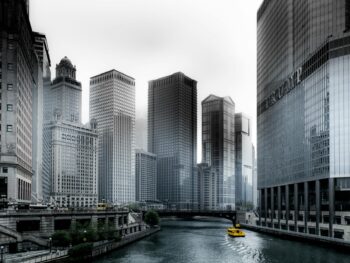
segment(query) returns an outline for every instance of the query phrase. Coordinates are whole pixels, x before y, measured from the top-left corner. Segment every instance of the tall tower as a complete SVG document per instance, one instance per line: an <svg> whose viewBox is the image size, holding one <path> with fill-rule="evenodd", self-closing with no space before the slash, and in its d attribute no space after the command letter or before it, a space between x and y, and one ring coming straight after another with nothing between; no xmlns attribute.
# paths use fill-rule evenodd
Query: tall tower
<svg viewBox="0 0 350 263"><path fill-rule="evenodd" d="M172 208L188 209L197 208L198 204L197 186L197 175L196 171L197 161L197 155L196 151L197 141L197 82L180 72L155 80L149 81L148 102L148 151L157 154L157 198L162 201L166 202Z"/></svg>
<svg viewBox="0 0 350 263"><path fill-rule="evenodd" d="M90 78L90 117L97 120L98 124L99 146L99 199L108 202L121 204L135 201L135 79L115 70L112 70Z"/></svg>
<svg viewBox="0 0 350 263"><path fill-rule="evenodd" d="M254 148L251 139L251 121L249 117L245 114L241 113L237 113L235 116L235 175L236 183L235 181L236 189L236 207L245 208L250 208L253 204L253 184L254 162Z"/></svg>
<svg viewBox="0 0 350 263"><path fill-rule="evenodd" d="M0 49L1 53L0 62L1 111L1 119L0 123L1 127L0 182L0 196L2 204L15 202L24 203L28 203L31 201L32 177L32 100L33 90L38 89L38 60L35 53L31 27L24 0L4 0L0 2L0 13L5 15L0 17Z"/></svg>
<svg viewBox="0 0 350 263"><path fill-rule="evenodd" d="M82 90L80 82L76 81L76 69L68 58L64 57L56 67L56 78L53 80L50 93L51 93L49 102L51 106L51 110L49 110L51 116L55 114L59 113L63 120L72 122L81 123L81 94Z"/></svg>
<svg viewBox="0 0 350 263"><path fill-rule="evenodd" d="M235 127L234 125L235 121L234 117L235 105L230 97L218 97L214 95L210 95L206 99L202 101L202 162L206 163L214 169L217 175L218 182L217 185L217 205L219 209L230 210L235 210Z"/></svg>
<svg viewBox="0 0 350 263"><path fill-rule="evenodd" d="M259 9L257 16L257 130L258 183L260 206L260 225L268 227L315 235L322 239L325 236L350 241L350 235L344 229L344 224L350 215L350 168L349 164L350 140L350 110L349 106L350 94L349 68L350 60L350 5L349 1L326 0L312 1L290 0L283 1L275 0L265 0Z"/></svg>
<svg viewBox="0 0 350 263"><path fill-rule="evenodd" d="M33 181L32 188L33 194L32 193L33 201L37 202L41 202L43 199L43 192L42 194L43 187L42 183L43 173L43 139L44 107L44 91L50 89L51 83L51 76L50 67L51 65L47 41L45 35L35 32L34 37L35 42L34 45L36 54L39 62L38 65L38 84L36 89L33 89L33 102L32 121L33 129L32 127L33 155L32 161L33 169Z"/></svg>

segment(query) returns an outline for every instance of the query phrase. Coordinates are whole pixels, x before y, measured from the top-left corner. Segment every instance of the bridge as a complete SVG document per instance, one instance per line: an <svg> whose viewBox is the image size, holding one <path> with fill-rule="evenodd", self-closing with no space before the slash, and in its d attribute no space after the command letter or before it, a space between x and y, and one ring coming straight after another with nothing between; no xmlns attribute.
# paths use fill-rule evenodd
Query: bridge
<svg viewBox="0 0 350 263"><path fill-rule="evenodd" d="M209 211L203 210L155 210L159 215L161 217L170 217L189 218L198 216L203 217L211 217L222 218L227 219L231 221L233 225L235 225L237 220L237 212L235 211L223 210L225 211L217 211L211 210L213 211L207 210Z"/></svg>

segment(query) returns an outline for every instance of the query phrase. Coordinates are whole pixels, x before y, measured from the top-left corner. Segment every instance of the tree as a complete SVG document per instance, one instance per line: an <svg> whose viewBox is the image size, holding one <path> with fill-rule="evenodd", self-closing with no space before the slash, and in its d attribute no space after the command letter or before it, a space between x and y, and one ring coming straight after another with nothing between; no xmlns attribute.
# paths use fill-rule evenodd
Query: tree
<svg viewBox="0 0 350 263"><path fill-rule="evenodd" d="M52 236L52 238L53 246L60 247L66 247L70 245L71 239L69 233L66 231L56 231Z"/></svg>
<svg viewBox="0 0 350 263"><path fill-rule="evenodd" d="M149 225L154 226L154 225L158 225L160 220L159 216L157 212L153 210L149 210L145 215L144 221Z"/></svg>

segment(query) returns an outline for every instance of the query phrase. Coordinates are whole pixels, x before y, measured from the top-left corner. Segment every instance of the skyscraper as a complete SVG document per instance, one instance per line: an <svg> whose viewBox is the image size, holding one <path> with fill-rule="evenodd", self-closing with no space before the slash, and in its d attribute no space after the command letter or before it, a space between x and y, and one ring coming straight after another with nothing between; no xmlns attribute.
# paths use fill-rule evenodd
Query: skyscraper
<svg viewBox="0 0 350 263"><path fill-rule="evenodd" d="M350 140L350 111L349 104L350 94L349 69L350 59L349 55L350 33L350 1L323 0L317 1L279 0L265 0L258 11L257 37L258 55L257 85L258 143L258 187L260 194L260 224L264 226L314 235L350 240L349 229L344 225L349 223L350 207L350 168L349 164Z"/></svg>
<svg viewBox="0 0 350 263"><path fill-rule="evenodd" d="M235 125L235 119L234 117L235 105L230 97L219 97L214 95L210 95L206 99L202 101L202 162L206 163L216 171L218 179L217 188L217 205L219 209L230 210L235 210Z"/></svg>
<svg viewBox="0 0 350 263"><path fill-rule="evenodd" d="M136 162L135 160L136 168L136 201L154 201L158 198L156 196L157 176L157 159L156 155L137 148L136 153Z"/></svg>
<svg viewBox="0 0 350 263"><path fill-rule="evenodd" d="M236 201L236 206L242 208L247 208L252 207L253 203L253 184L254 162L254 148L251 139L251 122L250 118L246 115L242 113L236 113L235 116L235 167Z"/></svg>
<svg viewBox="0 0 350 263"><path fill-rule="evenodd" d="M31 26L30 24L25 1L21 0L4 0L0 2L0 13L5 15L0 16L0 53L1 51L0 62L1 114L1 145L0 168L0 197L3 203L10 202L29 203L31 200L32 176L32 102L33 90L38 89L38 60L34 48L34 44Z"/></svg>
<svg viewBox="0 0 350 263"><path fill-rule="evenodd" d="M135 201L135 79L115 70L112 70L90 78L90 118L96 119L98 124L99 147L99 199L107 202L118 203L120 204Z"/></svg>
<svg viewBox="0 0 350 263"><path fill-rule="evenodd" d="M33 169L32 196L35 202L40 202L43 200L43 194L42 192L43 188L42 184L43 172L43 138L44 106L44 90L50 89L51 83L51 75L50 68L51 64L46 36L42 34L35 32L34 35L35 42L34 45L35 51L39 61L38 66L38 84L36 89L33 89L32 131L33 152L32 163Z"/></svg>
<svg viewBox="0 0 350 263"><path fill-rule="evenodd" d="M44 86L43 94L45 115L43 117L44 121L43 140L43 173L42 184L44 201L53 203L60 207L88 207L95 206L97 202L98 167L97 160L97 124L95 120L91 120L90 126L84 126L80 121L81 117L81 83L76 80L76 69L68 58L64 57L56 67L56 77L52 82L50 86Z"/></svg>
<svg viewBox="0 0 350 263"><path fill-rule="evenodd" d="M198 204L197 197L196 169L197 161L196 151L197 139L197 82L180 72L158 79L149 82L148 99L148 151L157 154L157 198L161 201L165 202L172 208L186 209L197 208Z"/></svg>

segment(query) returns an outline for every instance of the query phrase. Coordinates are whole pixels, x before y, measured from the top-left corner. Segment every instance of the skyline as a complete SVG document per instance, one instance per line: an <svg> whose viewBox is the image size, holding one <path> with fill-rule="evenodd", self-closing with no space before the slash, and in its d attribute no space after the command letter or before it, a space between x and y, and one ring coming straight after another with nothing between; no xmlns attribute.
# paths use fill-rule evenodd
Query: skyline
<svg viewBox="0 0 350 263"><path fill-rule="evenodd" d="M65 55L77 66L77 79L82 82L82 119L85 124L88 120L89 104L89 77L114 68L134 77L136 81L136 120L147 119L147 103L148 81L180 71L198 80L198 104L211 93L220 96L230 96L236 103L237 112L244 112L253 118L253 143L256 145L256 31L256 12L261 2L257 0L247 3L236 1L220 1L220 5L212 1L179 1L165 1L155 0L146 2L138 0L116 2L111 0L95 1L46 1L30 0L30 17L33 30L45 33L47 37L51 56L51 71ZM199 131L197 141L198 145L198 161L201 161L201 134ZM79 9L79 21L76 11L83 4L84 8ZM201 110L198 105L198 115L201 115ZM198 124L202 118L198 116ZM117 34L110 34L114 30ZM131 15L133 19L127 19Z"/></svg>

